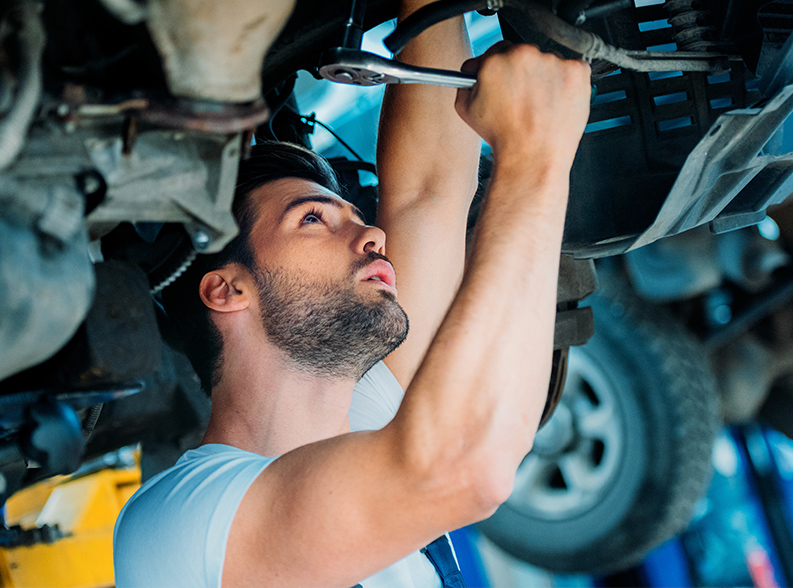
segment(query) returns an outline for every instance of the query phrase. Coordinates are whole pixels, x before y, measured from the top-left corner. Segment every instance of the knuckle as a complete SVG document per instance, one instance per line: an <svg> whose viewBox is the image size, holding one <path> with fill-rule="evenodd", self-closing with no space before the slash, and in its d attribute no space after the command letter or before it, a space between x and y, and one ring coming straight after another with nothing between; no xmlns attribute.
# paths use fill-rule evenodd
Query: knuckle
<svg viewBox="0 0 793 588"><path fill-rule="evenodd" d="M498 70L500 67L497 59L491 58L483 62L478 72L477 77L478 82L483 83L488 83L491 78L497 74L493 73Z"/></svg>
<svg viewBox="0 0 793 588"><path fill-rule="evenodd" d="M566 83L574 85L579 85L583 83L589 84L590 78L590 68L587 63L579 60L566 60L563 72L564 78Z"/></svg>
<svg viewBox="0 0 793 588"><path fill-rule="evenodd" d="M585 77L588 79L591 75L591 68L588 62L581 60L576 61L572 62L575 66L575 70L576 74L580 77Z"/></svg>
<svg viewBox="0 0 793 588"><path fill-rule="evenodd" d="M516 45L513 51L517 58L525 61L530 60L536 59L544 54L535 45L529 44Z"/></svg>

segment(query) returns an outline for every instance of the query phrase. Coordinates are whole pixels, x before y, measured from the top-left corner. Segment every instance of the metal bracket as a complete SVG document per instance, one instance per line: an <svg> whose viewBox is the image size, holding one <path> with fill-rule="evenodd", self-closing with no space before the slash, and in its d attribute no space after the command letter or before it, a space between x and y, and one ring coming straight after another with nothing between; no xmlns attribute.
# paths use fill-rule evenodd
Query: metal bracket
<svg viewBox="0 0 793 588"><path fill-rule="evenodd" d="M233 197L241 143L240 135L214 135L176 131L152 131L138 136L134 151L129 155L123 154L122 138L88 139L86 145L93 164L106 180L108 187L106 198L87 218L88 226L114 226L121 222L178 222L184 224L197 251L204 253L213 253L221 250L237 233L237 227L230 210Z"/></svg>
<svg viewBox="0 0 793 588"><path fill-rule="evenodd" d="M578 260L568 255L562 255L560 261L557 295L557 309L554 340L554 349L563 349L567 347L585 344L594 332L592 309L588 307L578 308L578 303L593 293L597 288L597 278L593 260Z"/></svg>
<svg viewBox="0 0 793 588"><path fill-rule="evenodd" d="M793 111L793 84L784 88L762 108L733 110L719 117L709 132L689 155L654 223L638 237L629 250L635 249L664 237L676 234L716 219L761 212L770 206L781 202L793 192L793 153L786 153L787 147L782 144L777 151L771 140Z"/></svg>

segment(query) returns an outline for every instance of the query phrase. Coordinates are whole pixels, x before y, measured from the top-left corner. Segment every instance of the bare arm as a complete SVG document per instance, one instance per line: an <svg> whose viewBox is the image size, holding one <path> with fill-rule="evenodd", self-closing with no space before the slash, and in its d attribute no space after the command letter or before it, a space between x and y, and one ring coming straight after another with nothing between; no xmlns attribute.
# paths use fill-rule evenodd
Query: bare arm
<svg viewBox="0 0 793 588"><path fill-rule="evenodd" d="M452 300L463 275L467 212L476 189L480 139L457 115L454 108L456 93L455 89L421 85L405 85L387 88L383 104L378 142L379 205L377 223L388 235L387 254L396 268L400 302L410 318L410 332L406 341L386 359L386 363L404 388L408 386ZM470 46L462 17L437 24L412 41L398 58L412 64L458 70L470 55ZM409 0L403 3L401 17L407 16L431 0Z"/></svg>
<svg viewBox="0 0 793 588"><path fill-rule="evenodd" d="M462 117L493 145L495 157L494 175L480 219L474 249L461 286L409 388L396 418L383 431L349 434L299 448L273 462L257 480L244 499L231 529L224 575L224 586L249 585L267 580L271 586L337 586L346 588L429 542L442 532L486 517L509 495L515 470L530 447L546 396L551 357L556 281L570 166L585 122L588 105L588 69L584 64L564 62L524 45L484 61L477 88L458 94L457 107Z"/></svg>

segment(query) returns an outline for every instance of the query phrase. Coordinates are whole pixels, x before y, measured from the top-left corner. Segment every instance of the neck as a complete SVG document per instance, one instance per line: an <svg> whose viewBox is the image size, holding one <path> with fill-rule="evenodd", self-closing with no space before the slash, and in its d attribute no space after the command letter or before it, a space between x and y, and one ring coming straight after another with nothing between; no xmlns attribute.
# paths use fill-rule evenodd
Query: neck
<svg viewBox="0 0 793 588"><path fill-rule="evenodd" d="M213 388L211 418L202 444L213 443L226 444L266 456L278 456L303 445L338 435L349 431L348 414L355 382L351 379L333 379L315 376L299 371L284 353L267 341L253 346L234 345L233 338L224 338L224 350L220 383Z"/></svg>

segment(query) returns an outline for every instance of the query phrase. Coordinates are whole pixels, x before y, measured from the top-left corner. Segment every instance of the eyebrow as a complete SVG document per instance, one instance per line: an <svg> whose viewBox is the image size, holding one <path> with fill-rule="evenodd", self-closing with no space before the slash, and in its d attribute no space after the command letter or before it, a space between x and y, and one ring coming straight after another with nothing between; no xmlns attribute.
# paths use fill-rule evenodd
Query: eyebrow
<svg viewBox="0 0 793 588"><path fill-rule="evenodd" d="M328 204L339 209L344 209L346 204L350 207L355 215L366 225L366 220L361 210L354 205L346 201L340 199L327 196L313 195L296 198L291 201L285 208L279 220L279 225L291 210L309 202L324 204Z"/></svg>

